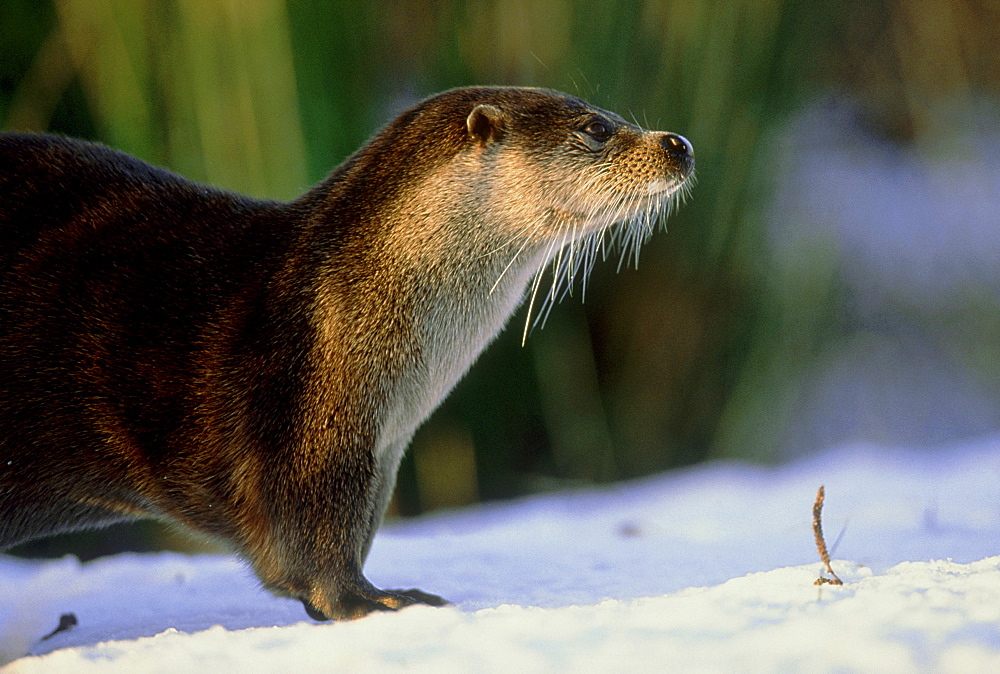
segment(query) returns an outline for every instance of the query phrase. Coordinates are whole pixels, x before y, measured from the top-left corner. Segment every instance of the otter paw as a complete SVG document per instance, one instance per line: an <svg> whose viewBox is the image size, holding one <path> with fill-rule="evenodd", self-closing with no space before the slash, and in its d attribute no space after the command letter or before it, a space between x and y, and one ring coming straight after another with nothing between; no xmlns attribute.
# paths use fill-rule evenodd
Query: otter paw
<svg viewBox="0 0 1000 674"><path fill-rule="evenodd" d="M342 596L336 604L329 609L321 609L307 600L301 600L308 615L315 620L319 621L336 620L352 620L360 618L377 611L392 611L402 607L388 602L383 598L374 600L351 594L353 595Z"/></svg>
<svg viewBox="0 0 1000 674"><path fill-rule="evenodd" d="M377 611L395 611L418 603L433 606L441 606L448 605L448 601L439 596L416 589L388 591L374 598L364 597L354 593L342 595L330 610L320 609L308 600L301 600L307 614L313 619L318 621L337 620L351 620L360 618Z"/></svg>

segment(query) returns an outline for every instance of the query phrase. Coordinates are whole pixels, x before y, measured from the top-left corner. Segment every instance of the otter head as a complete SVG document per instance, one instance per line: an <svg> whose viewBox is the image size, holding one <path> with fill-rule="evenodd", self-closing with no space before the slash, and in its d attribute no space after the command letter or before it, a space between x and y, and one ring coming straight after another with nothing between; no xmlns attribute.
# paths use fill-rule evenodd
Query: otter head
<svg viewBox="0 0 1000 674"><path fill-rule="evenodd" d="M552 260L553 284L545 298L547 305L572 286L578 271L585 278L599 252L607 241L623 244L623 256L634 254L673 204L689 190L694 170L694 152L690 143L678 134L645 130L612 113L595 107L578 98L551 91L526 89L481 89L465 119L467 151L483 163L482 173L490 183L488 209L507 214L501 221L520 248L529 241L542 250L542 261L532 287L532 305L536 297L545 263Z"/></svg>
<svg viewBox="0 0 1000 674"><path fill-rule="evenodd" d="M465 119L469 141L486 155L494 152L492 177L499 185L515 189L531 203L522 213L532 225L530 234L549 239L553 225L560 232L567 225L575 228L578 237L615 224L640 219L649 222L666 210L694 172L693 146L681 136L667 132L646 131L608 111L597 108L577 98L546 90L500 89L483 91L483 101L475 105Z"/></svg>

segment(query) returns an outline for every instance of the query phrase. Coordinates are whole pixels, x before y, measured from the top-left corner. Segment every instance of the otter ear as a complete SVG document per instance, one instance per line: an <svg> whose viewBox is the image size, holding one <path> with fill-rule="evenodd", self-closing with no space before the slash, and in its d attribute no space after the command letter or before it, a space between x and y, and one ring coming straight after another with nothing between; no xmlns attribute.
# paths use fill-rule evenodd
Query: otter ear
<svg viewBox="0 0 1000 674"><path fill-rule="evenodd" d="M467 127L469 135L479 141L483 145L500 140L504 131L506 117L502 110L495 106L487 104L480 104L475 107L467 118Z"/></svg>

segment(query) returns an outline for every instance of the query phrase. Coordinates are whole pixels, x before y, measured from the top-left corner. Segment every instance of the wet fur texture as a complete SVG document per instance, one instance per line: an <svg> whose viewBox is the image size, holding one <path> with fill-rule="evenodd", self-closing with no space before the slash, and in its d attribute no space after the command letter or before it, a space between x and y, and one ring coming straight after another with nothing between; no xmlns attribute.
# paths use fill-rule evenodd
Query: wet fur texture
<svg viewBox="0 0 1000 674"><path fill-rule="evenodd" d="M400 458L416 427L430 414L525 298L538 296L542 268L552 261L555 280L539 306L554 299L615 235L637 245L693 171L691 146L677 136L644 131L578 99L541 89L475 88L445 92L402 114L314 189L291 203L259 201L202 186L100 145L51 136L8 134L0 139L0 531L0 549L32 538L139 517L157 517L226 542L249 561L268 590L301 600L314 618L348 618L419 602L439 605L444 600L418 591L381 591L366 581L361 569L391 494Z"/></svg>

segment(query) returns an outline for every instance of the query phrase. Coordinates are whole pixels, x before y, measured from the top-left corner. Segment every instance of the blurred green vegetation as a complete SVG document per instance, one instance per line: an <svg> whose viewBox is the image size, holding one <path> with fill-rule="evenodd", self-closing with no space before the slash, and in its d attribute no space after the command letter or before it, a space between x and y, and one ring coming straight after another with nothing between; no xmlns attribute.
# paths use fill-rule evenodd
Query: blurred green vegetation
<svg viewBox="0 0 1000 674"><path fill-rule="evenodd" d="M634 0L337 1L305 0L0 0L0 121L4 129L52 131L99 140L195 179L262 197L293 198L325 175L397 112L429 94L455 86L488 83L545 86L573 93L647 126L685 134L696 146L698 182L691 199L647 245L638 268L615 273L617 260L597 265L585 301L566 299L521 347L519 329L504 333L417 436L401 474L396 511L406 514L566 485L622 479L722 456L767 460L773 456L767 428L785 421L773 406L775 390L760 383L794 365L822 327L830 281L820 266L790 293L778 292L761 237L761 213L773 186L771 140L791 112L823 91L839 91L856 98L868 124L883 137L901 143L934 136L948 120L932 113L933 101L996 94L1000 51L990 46L999 25L997 3L984 1Z"/></svg>

